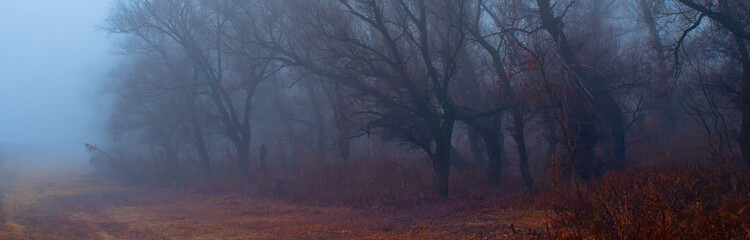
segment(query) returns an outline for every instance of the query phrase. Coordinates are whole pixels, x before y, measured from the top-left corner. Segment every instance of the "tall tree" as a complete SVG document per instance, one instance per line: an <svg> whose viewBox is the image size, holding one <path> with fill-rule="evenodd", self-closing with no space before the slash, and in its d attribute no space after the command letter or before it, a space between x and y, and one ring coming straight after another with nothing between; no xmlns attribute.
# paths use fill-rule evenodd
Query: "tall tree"
<svg viewBox="0 0 750 240"><path fill-rule="evenodd" d="M737 57L739 61L741 69L741 77L739 80L739 101L737 101L737 106L741 114L741 120L737 142L739 143L743 161L750 167L750 55L748 55L747 42L750 38L750 32L748 29L750 22L750 17L749 4L743 1L731 0L718 2L711 0L700 3L690 0L679 0L680 3L699 13L697 20L693 25L684 31L680 39L681 42L688 33L696 28L704 17L707 17L731 33L733 40L736 45Z"/></svg>
<svg viewBox="0 0 750 240"><path fill-rule="evenodd" d="M568 97L565 116L568 131L563 134L572 148L572 160L574 161L576 170L583 180L587 180L602 174L603 168L596 163L594 149L603 136L610 136L614 144L612 165L614 169L623 169L625 165L625 125L623 121L622 110L612 93L606 77L601 68L597 68L597 64L581 62L575 47L568 37L564 28L563 16L556 16L549 0L536 0L542 28L550 35L555 43L560 57L568 74L567 79L572 95ZM602 32L603 4L600 0L593 0L593 5L590 15L590 36L601 36ZM606 47L598 44L596 47L601 48Z"/></svg>
<svg viewBox="0 0 750 240"><path fill-rule="evenodd" d="M297 25L285 27L286 31L297 31L294 35L300 39L290 42L274 37L280 34L270 34L259 43L284 55L283 61L324 77L358 93L356 120L364 131L375 132L392 139L407 142L424 151L433 162L433 184L437 192L443 195L448 195L448 180L451 163L452 139L455 121L492 115L499 112L497 108L484 111L459 107L451 96L451 87L455 76L459 50L464 46L465 36L459 19L464 17L462 1L441 1L428 4L423 0L408 1L404 0L384 1L365 0L359 1L343 1L316 4L306 3L301 7L314 10L308 11L308 16L293 16Z"/></svg>
<svg viewBox="0 0 750 240"><path fill-rule="evenodd" d="M255 29L242 24L249 22L233 21L238 14L237 2L223 1L202 1L190 0L186 1L166 0L161 1L141 0L119 2L109 20L109 29L111 33L117 33L149 42L155 39L172 42L181 48L186 58L200 77L201 87L205 89L223 126L223 133L234 145L237 152L237 165L239 172L249 174L249 158L251 134L252 106L255 91L259 83L275 71L271 61L253 49L248 49L243 38L253 34L247 32ZM233 60L243 63L233 70L226 63ZM245 26L240 29L232 29L233 26Z"/></svg>

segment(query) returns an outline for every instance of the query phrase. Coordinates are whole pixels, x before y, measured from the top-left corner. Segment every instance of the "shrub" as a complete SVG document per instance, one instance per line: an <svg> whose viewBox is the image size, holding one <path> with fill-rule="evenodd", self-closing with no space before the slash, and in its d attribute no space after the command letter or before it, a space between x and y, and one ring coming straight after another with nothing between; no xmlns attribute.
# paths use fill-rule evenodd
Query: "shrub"
<svg viewBox="0 0 750 240"><path fill-rule="evenodd" d="M710 170L698 167L682 167L670 166L657 169L631 169L624 172L608 174L599 180L585 184L579 188L572 188L556 191L548 195L548 201L554 213L551 217L553 222L551 237L560 239L750 239L750 210L747 204L750 200L750 178L746 172L714 169Z"/></svg>

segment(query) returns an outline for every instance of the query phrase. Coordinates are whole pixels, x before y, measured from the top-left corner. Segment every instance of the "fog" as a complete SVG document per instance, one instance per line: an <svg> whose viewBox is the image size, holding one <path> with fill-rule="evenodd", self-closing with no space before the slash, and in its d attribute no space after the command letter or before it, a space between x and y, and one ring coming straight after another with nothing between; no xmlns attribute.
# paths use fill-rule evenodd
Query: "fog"
<svg viewBox="0 0 750 240"><path fill-rule="evenodd" d="M54 0L4 0L0 9L0 149L12 148L51 152L55 154L55 160L82 161L87 157L83 142L96 142L102 139L102 122L100 116L107 103L101 95L101 85L97 83L107 76L113 57L110 53L111 45L107 39L107 34L98 29L108 14L109 1L93 0L60 1Z"/></svg>
<svg viewBox="0 0 750 240"><path fill-rule="evenodd" d="M364 239L749 239L750 210L750 99L750 1L744 0L275 0L96 0L62 1L2 0L0 7L0 239Z"/></svg>

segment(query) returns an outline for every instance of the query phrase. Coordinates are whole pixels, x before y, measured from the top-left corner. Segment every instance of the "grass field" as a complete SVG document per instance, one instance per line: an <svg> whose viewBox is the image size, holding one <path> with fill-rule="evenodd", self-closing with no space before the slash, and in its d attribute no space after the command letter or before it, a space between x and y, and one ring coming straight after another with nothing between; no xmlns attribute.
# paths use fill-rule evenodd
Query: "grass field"
<svg viewBox="0 0 750 240"><path fill-rule="evenodd" d="M5 176L2 187L3 197L1 202L3 223L0 227L0 239L484 239L528 238L548 225L546 211L531 209L467 207L465 201L445 201L399 209L382 207L361 209L333 207L312 207L234 194L220 195L182 192L166 189L144 189L125 186L94 177L89 172L72 170L59 171L45 170L23 171L13 176Z"/></svg>

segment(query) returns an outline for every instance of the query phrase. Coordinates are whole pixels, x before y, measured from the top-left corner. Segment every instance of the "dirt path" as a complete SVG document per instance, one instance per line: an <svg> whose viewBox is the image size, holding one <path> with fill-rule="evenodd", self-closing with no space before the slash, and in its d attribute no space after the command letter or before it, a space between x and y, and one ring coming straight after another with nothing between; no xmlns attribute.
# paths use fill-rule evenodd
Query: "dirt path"
<svg viewBox="0 0 750 240"><path fill-rule="evenodd" d="M231 195L208 196L199 194L177 193L167 190L141 190L97 179L84 172L76 171L55 172L51 171L37 171L18 174L0 192L5 192L0 204L4 222L0 227L0 239L484 239L504 239L521 236L526 232L544 227L545 214L541 211L517 211L505 209L484 209L468 212L452 207L437 205L398 210L359 210L343 208L315 208Z"/></svg>

